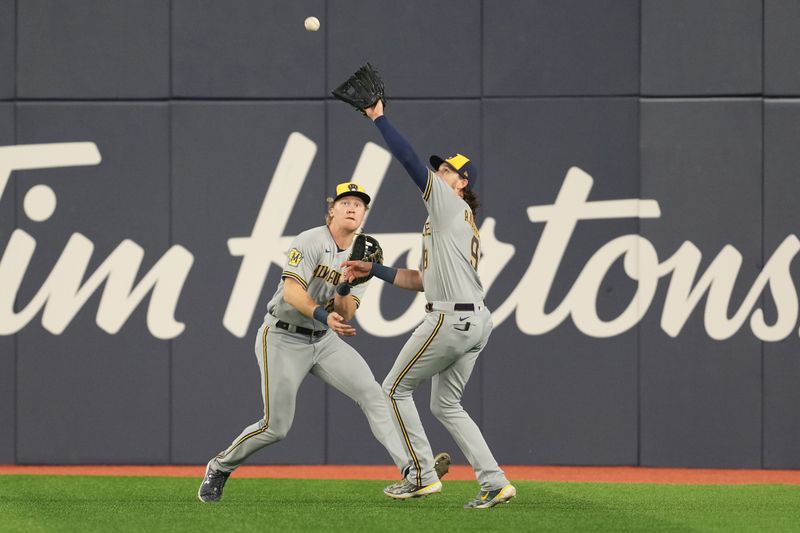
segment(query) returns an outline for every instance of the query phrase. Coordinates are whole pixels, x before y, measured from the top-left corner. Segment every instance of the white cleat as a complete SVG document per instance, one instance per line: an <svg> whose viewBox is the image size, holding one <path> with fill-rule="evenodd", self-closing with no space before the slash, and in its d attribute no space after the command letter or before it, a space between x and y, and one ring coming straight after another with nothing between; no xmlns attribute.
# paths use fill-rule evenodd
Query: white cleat
<svg viewBox="0 0 800 533"><path fill-rule="evenodd" d="M471 509L485 509L493 507L498 504L507 502L516 496L516 489L513 485L509 484L502 488L491 491L481 491L474 500L471 501L464 505L464 508Z"/></svg>

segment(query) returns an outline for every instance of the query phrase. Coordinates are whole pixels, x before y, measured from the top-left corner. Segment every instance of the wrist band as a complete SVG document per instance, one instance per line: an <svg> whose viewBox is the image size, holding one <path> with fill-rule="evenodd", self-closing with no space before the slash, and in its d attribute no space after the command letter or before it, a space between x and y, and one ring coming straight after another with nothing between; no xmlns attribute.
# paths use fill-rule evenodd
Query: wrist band
<svg viewBox="0 0 800 533"><path fill-rule="evenodd" d="M314 309L313 316L316 320L323 324L327 324L328 312L321 306L319 306Z"/></svg>
<svg viewBox="0 0 800 533"><path fill-rule="evenodd" d="M397 269L391 267L387 267L379 263L373 262L371 269L371 274L391 284L393 284L397 274Z"/></svg>
<svg viewBox="0 0 800 533"><path fill-rule="evenodd" d="M336 287L336 291L338 295L344 296L348 295L351 291L352 286L347 283L343 283Z"/></svg>

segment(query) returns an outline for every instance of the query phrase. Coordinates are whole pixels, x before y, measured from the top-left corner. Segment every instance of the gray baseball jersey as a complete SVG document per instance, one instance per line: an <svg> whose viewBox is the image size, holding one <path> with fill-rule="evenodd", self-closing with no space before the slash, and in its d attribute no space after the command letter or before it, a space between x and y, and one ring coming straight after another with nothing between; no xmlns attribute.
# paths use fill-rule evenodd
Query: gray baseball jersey
<svg viewBox="0 0 800 533"><path fill-rule="evenodd" d="M456 195L452 189L429 169L428 182L423 197L429 216L423 228L423 250L420 268L426 297L429 302L439 301L450 302L480 302L483 298L483 287L477 272L480 256L480 234L475 224L472 211L465 201Z"/></svg>
<svg viewBox="0 0 800 533"><path fill-rule="evenodd" d="M301 284L316 302L332 311L335 286L341 282L340 264L349 258L351 249L339 250L326 225L300 233L292 242L278 289L268 305L268 311L255 341L255 353L261 375L260 383L264 406L263 417L243 430L227 448L210 461L209 465L216 470L231 472L255 452L285 437L293 422L297 392L304 378L310 373L353 399L365 413L374 437L386 448L399 470L406 468L410 460L394 424L387 399L369 367L357 351L332 331L302 314L283 300L285 278L289 277ZM278 321L315 331L315 334L304 334L278 327ZM366 282L353 288L351 293L357 304L366 287Z"/></svg>
<svg viewBox="0 0 800 533"><path fill-rule="evenodd" d="M279 285L273 297L267 306L267 312L281 320L293 325L316 330L328 328L315 320L304 315L283 299L285 278L290 278L298 282L307 292L313 300L325 308L328 312L332 311L336 286L342 282L341 264L349 258L353 244L347 250L339 250L327 226L320 226L301 233L292 241ZM354 286L350 293L358 306L369 282Z"/></svg>

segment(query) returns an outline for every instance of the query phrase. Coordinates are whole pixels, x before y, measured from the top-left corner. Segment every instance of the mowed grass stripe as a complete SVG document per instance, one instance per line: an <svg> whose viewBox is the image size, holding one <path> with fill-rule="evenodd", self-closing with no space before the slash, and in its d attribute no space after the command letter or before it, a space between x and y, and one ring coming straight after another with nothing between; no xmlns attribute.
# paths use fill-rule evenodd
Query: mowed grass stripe
<svg viewBox="0 0 800 533"><path fill-rule="evenodd" d="M217 505L202 504L195 498L199 479L152 477L0 476L0 531L194 531L201 530L270 531L398 531L398 524L431 531L797 531L800 523L800 487L783 485L672 485L517 482L518 498L489 511L465 510L461 506L478 492L474 482L445 481L443 494L403 502L387 499L380 491L389 482L375 481L263 479L229 479L223 501Z"/></svg>

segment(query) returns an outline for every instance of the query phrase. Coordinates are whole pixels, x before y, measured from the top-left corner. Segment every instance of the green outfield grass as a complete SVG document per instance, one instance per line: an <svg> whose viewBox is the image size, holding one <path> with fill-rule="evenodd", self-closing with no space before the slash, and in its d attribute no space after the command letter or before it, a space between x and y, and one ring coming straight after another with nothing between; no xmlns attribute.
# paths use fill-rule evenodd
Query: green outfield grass
<svg viewBox="0 0 800 533"><path fill-rule="evenodd" d="M426 498L401 502L389 500L380 492L386 483L378 481L254 479L230 479L222 503L202 504L195 497L200 479L152 477L0 476L0 531L101 531L105 532L138 531L420 531L431 532L448 531L800 531L800 487L773 485L725 486L517 482L518 498L490 510L465 510L461 506L478 491L473 482L446 481L444 493Z"/></svg>

